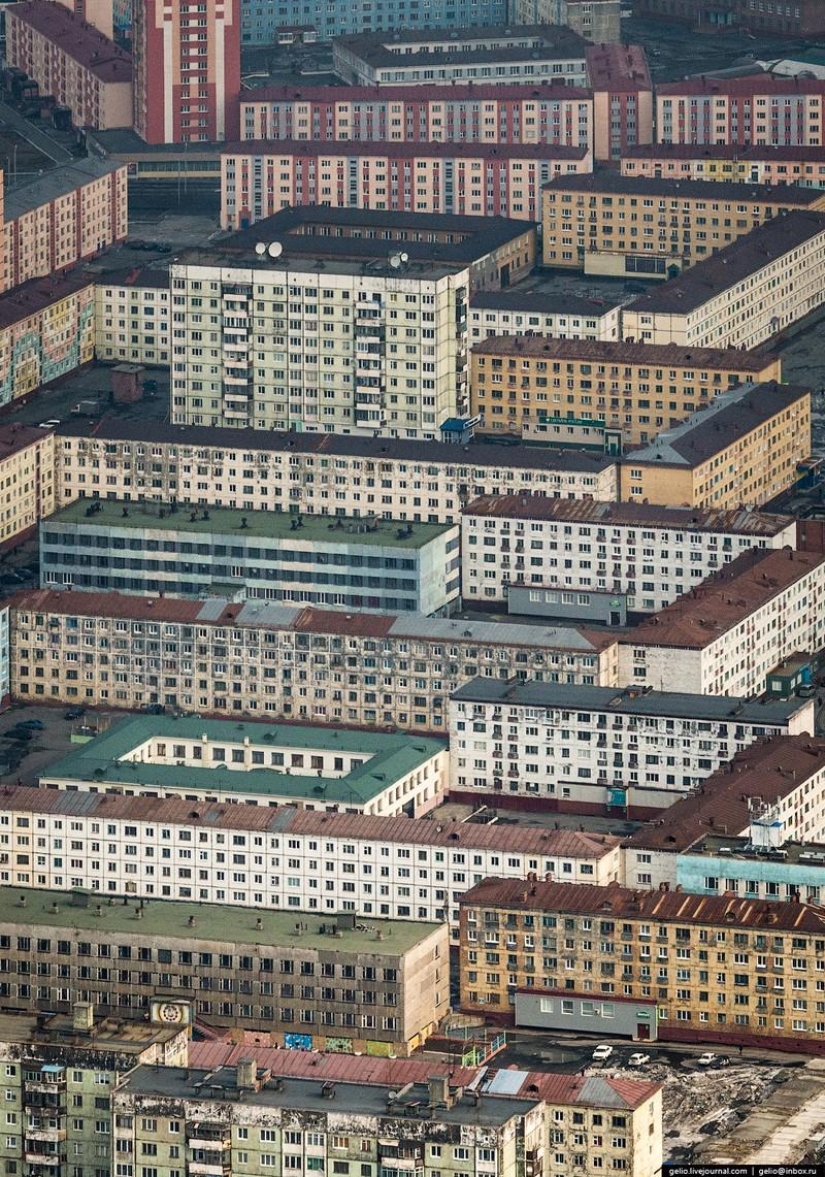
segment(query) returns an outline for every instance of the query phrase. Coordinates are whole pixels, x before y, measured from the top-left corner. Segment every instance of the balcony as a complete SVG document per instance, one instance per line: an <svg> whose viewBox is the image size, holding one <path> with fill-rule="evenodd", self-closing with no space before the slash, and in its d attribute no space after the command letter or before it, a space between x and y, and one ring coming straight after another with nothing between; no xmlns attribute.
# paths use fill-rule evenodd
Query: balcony
<svg viewBox="0 0 825 1177"><path fill-rule="evenodd" d="M189 1161L187 1168L187 1173L191 1175L201 1175L201 1177L230 1177L232 1170L231 1160L228 1154L225 1160L217 1158L213 1161L199 1160L201 1161Z"/></svg>
<svg viewBox="0 0 825 1177"><path fill-rule="evenodd" d="M36 1147L37 1142L50 1142L57 1143L65 1140L67 1135L65 1127L50 1126L47 1121L39 1122L35 1120L30 1120L25 1127L25 1136L27 1145L32 1142L31 1146Z"/></svg>
<svg viewBox="0 0 825 1177"><path fill-rule="evenodd" d="M55 1169L66 1162L66 1150L49 1149L45 1143L39 1144L32 1142L31 1146L27 1143L24 1148L24 1159L27 1164L47 1166L51 1169Z"/></svg>

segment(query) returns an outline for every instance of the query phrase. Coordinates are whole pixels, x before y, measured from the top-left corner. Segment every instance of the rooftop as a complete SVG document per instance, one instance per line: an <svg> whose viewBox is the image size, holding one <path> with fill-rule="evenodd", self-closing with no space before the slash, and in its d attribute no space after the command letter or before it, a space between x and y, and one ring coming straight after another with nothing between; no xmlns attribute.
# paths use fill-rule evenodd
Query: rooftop
<svg viewBox="0 0 825 1177"><path fill-rule="evenodd" d="M107 1018L96 1020L92 1032L79 1031L74 1027L72 1014L35 1015L0 1013L0 1044L18 1043L24 1047L23 1054L24 1058L48 1057L50 1052L70 1047L73 1052L112 1052L131 1057L130 1066L134 1065L134 1056L138 1056L155 1043L168 1042L182 1034L180 1027L168 1027L136 1021ZM86 1065L94 1065L93 1059L88 1059Z"/></svg>
<svg viewBox="0 0 825 1177"><path fill-rule="evenodd" d="M717 641L720 636L737 626L774 598L787 591L789 587L825 563L825 554L790 550L750 549L708 577L693 589L637 625L632 632L619 638L621 644L701 650Z"/></svg>
<svg viewBox="0 0 825 1177"><path fill-rule="evenodd" d="M825 162L825 146L786 146L758 145L744 146L736 144L664 144L631 145L623 149L622 161L635 159L714 160L729 160L739 162L751 160L771 162L795 161Z"/></svg>
<svg viewBox="0 0 825 1177"><path fill-rule="evenodd" d="M288 85L273 87L263 87L241 93L241 108L264 104L303 102L333 108L361 103L383 106L399 102L415 106L436 103L478 103L486 101L517 102L528 100L543 102L572 102L589 98L589 89L543 81L539 83L501 85L466 83L430 85L423 89L400 86L351 86L338 88Z"/></svg>
<svg viewBox="0 0 825 1177"><path fill-rule="evenodd" d="M769 701L765 703L734 697L673 693L532 681L517 682L479 677L457 689L451 697L454 702L473 702L505 706L604 712L617 715L703 720L715 723L725 722L749 725L783 726L798 712L809 709L813 720L814 711L810 700Z"/></svg>
<svg viewBox="0 0 825 1177"><path fill-rule="evenodd" d="M560 912L566 914L591 914L607 919L655 920L661 923L671 923L760 928L770 928L775 932L783 930L821 935L825 932L825 911L800 903L782 902L699 895L674 891L639 891L613 883L603 886L489 878L466 891L458 902L461 909L477 908L522 911Z"/></svg>
<svg viewBox="0 0 825 1177"><path fill-rule="evenodd" d="M127 287L168 290L170 286L170 278L168 269L160 270L148 267L125 267L120 269L106 270L99 274L95 273L95 283L98 288Z"/></svg>
<svg viewBox="0 0 825 1177"><path fill-rule="evenodd" d="M677 81L657 84L657 98L662 99L677 96L723 95L732 96L801 94L825 95L825 81L795 76L789 77L761 72L757 72L743 76L725 77L696 75Z"/></svg>
<svg viewBox="0 0 825 1177"><path fill-rule="evenodd" d="M132 83L132 61L130 55L65 6L52 0L23 0L6 8L6 13L28 25L104 83Z"/></svg>
<svg viewBox="0 0 825 1177"><path fill-rule="evenodd" d="M325 918L304 912L230 908L225 905L148 899L112 902L101 896L85 893L0 887L0 925L71 929L77 934L87 932L145 939L161 936L167 943L179 940L220 943L235 942L239 948L247 946L281 948L292 952L357 953L379 957L395 957L407 952L444 926L433 922L370 919L369 926L341 927L341 937L330 935L337 921L334 914ZM296 936L296 916L301 916L301 934ZM143 914L139 923L134 915L139 906Z"/></svg>
<svg viewBox="0 0 825 1177"><path fill-rule="evenodd" d="M719 349L681 346L676 344L654 344L639 342L559 339L538 335L503 335L491 337L473 345L473 355L519 355L552 359L579 359L609 364L638 365L653 367L693 368L758 374L775 361L777 356L733 348ZM472 299L472 308L478 305L477 297ZM708 186L720 187L710 182Z"/></svg>
<svg viewBox="0 0 825 1177"><path fill-rule="evenodd" d="M16 287L10 292L0 295L0 328L19 323L76 294L83 289L92 289L94 285L94 278L75 269L62 277L53 276L32 279Z"/></svg>
<svg viewBox="0 0 825 1177"><path fill-rule="evenodd" d="M468 850L489 849L547 857L600 859L614 850L620 839L609 835L576 830L422 819L325 812L296 808L217 804L205 801L194 804L186 799L162 800L146 796L124 796L8 785L0 793L4 812L128 821L185 826L190 828L245 830L284 835L349 839L374 843L400 843Z"/></svg>
<svg viewBox="0 0 825 1177"><path fill-rule="evenodd" d="M602 43L587 46L585 51L589 83L595 90L606 89L617 91L635 91L653 88L646 56L643 46L634 44Z"/></svg>
<svg viewBox="0 0 825 1177"><path fill-rule="evenodd" d="M702 465L795 404L810 397L809 388L772 382L757 384L745 384L718 396L709 404L675 427L662 432L648 445L627 452L624 459L626 465L661 464L695 468Z"/></svg>
<svg viewBox="0 0 825 1177"><path fill-rule="evenodd" d="M755 847L750 836L741 837L732 837L716 834L708 834L684 851L683 855L730 859L737 861L760 862L770 861L781 862L781 870L787 865L810 867L817 869L825 868L825 844L783 841L780 848L781 857L771 853L769 847Z"/></svg>
<svg viewBox="0 0 825 1177"><path fill-rule="evenodd" d="M627 840L626 845L634 849L679 853L711 833L740 838L748 832L755 804L759 810L774 805L795 792L811 777L825 769L825 742L804 736L778 736L759 741L736 755L732 762L711 775L693 792L664 810L656 821L642 827Z"/></svg>
<svg viewBox="0 0 825 1177"><path fill-rule="evenodd" d="M643 197L665 197L673 204L685 200L706 201L710 205L719 205L725 202L804 207L820 203L823 199L822 190L795 185L777 185L690 179L656 178L626 175L618 171L603 170L596 173L555 176L544 185L544 191L580 191L612 195L619 194Z"/></svg>
<svg viewBox="0 0 825 1177"><path fill-rule="evenodd" d="M628 527L651 526L681 529L687 532L712 532L760 537L778 535L796 522L791 515L768 514L741 508L722 509L661 506L638 502L606 502L591 500L554 499L546 496L520 493L512 495L490 495L477 498L468 504L463 511L464 516L495 517L505 519L525 519L595 524L601 527Z"/></svg>
<svg viewBox="0 0 825 1177"><path fill-rule="evenodd" d="M715 297L816 237L825 234L825 213L797 209L757 227L711 256L693 265L681 274L637 298L626 307L625 311L643 313L686 314L702 306Z"/></svg>
<svg viewBox="0 0 825 1177"><path fill-rule="evenodd" d="M119 719L104 732L46 768L40 782L87 782L101 788L116 787L168 790L173 798L191 789L202 791L230 804L238 796L255 795L265 805L280 805L293 798L320 804L365 805L396 782L445 751L445 742L401 733L394 734L316 726L308 727L187 717L143 716ZM141 761L139 749L149 741L191 740L225 749L253 747L269 750L336 752L365 759L336 777L322 769L305 774L289 768L234 766L230 756L223 760L204 761L204 767L178 764L170 752L167 763Z"/></svg>
<svg viewBox="0 0 825 1177"><path fill-rule="evenodd" d="M256 538L314 545L384 547L414 550L422 548L450 529L450 525L417 523L409 525L377 517L371 519L336 516L296 515L280 511L249 511L220 507L190 509L188 505L173 507L159 503L126 501L114 499L79 499L49 517L44 525L78 525L111 531L146 529L162 532L214 536L235 536L240 539Z"/></svg>
<svg viewBox="0 0 825 1177"><path fill-rule="evenodd" d="M400 30L389 33L362 33L335 38L335 49L353 55L374 68L415 68L425 62L429 66L495 61L508 62L531 60L584 59L587 41L568 27L542 24L515 26L511 29L502 27L469 27L458 30Z"/></svg>
<svg viewBox="0 0 825 1177"><path fill-rule="evenodd" d="M542 314L552 314L598 318L612 312L621 304L619 300L611 301L574 296L567 296L533 289L525 291L517 288L503 291L480 291L472 295L470 310L494 310L504 312L522 312ZM474 350L478 349L479 345L475 343Z"/></svg>
<svg viewBox="0 0 825 1177"><path fill-rule="evenodd" d="M342 157L358 157L369 156L405 159L428 157L436 159L524 159L546 162L553 160L582 161L587 155L587 149L573 146L537 144L497 144L466 142L423 142L415 141L399 142L352 140L304 140L281 139L277 140L248 140L221 145L221 154L225 156L251 155L255 156Z"/></svg>
<svg viewBox="0 0 825 1177"><path fill-rule="evenodd" d="M0 424L0 464L17 453L52 436L54 431L26 425L16 422Z"/></svg>
<svg viewBox="0 0 825 1177"><path fill-rule="evenodd" d="M108 162L91 156L84 159L61 163L60 167L47 171L25 183L15 184L6 192L4 206L4 219L6 223L28 213L41 206L65 196L116 172L125 166L116 162Z"/></svg>

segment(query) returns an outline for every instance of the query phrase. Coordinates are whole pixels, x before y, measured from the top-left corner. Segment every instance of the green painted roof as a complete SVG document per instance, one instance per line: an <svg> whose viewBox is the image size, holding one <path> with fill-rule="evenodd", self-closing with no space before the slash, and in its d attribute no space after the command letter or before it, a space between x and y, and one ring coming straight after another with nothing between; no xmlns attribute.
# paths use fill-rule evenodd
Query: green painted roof
<svg viewBox="0 0 825 1177"><path fill-rule="evenodd" d="M120 719L103 733L47 768L41 775L41 781L91 781L104 791L107 784L182 791L189 789L208 790L212 795L259 794L264 801L298 798L319 803L364 804L446 748L446 741L408 735L355 731L321 726L309 727L247 723L189 717L145 716ZM251 743L273 751L283 748L332 751L340 749L345 755L369 755L369 760L341 778L278 771L274 768L234 769L210 761L202 767L136 763L121 759L150 738L199 739L205 734L211 746L241 745L246 737Z"/></svg>
<svg viewBox="0 0 825 1177"><path fill-rule="evenodd" d="M410 534L399 539L398 530L406 531L407 524L387 520L304 514L298 515L275 511L253 511L215 507L194 509L189 505L179 505L174 514L168 505L103 499L79 499L52 515L44 524L44 532L53 524L84 524L107 531L147 529L209 537L237 536L240 542L254 538L334 544L352 544L419 549L451 529L450 525L414 523ZM100 506L93 514L87 514L93 503ZM293 530L293 524L299 517L303 526ZM375 530L365 530L368 525Z"/></svg>
<svg viewBox="0 0 825 1177"><path fill-rule="evenodd" d="M137 942L152 936L164 937L170 941L191 940L238 943L237 952L244 945L279 946L295 951L306 949L339 952L361 952L378 956L395 956L407 951L443 926L433 922L381 920L356 918L362 928L343 929L340 937L319 931L323 925L329 930L336 922L336 916L292 911L272 912L266 909L246 908L168 900L144 899L143 916L139 921L134 915L140 903L134 899L125 904L121 897L110 906L106 896L89 893L87 906L77 906L73 892L28 890L17 887L0 887L0 924L41 925L80 932L129 935ZM299 936L295 931L299 923L303 926ZM26 901L25 907L20 906L22 896ZM380 930L383 940L376 938Z"/></svg>

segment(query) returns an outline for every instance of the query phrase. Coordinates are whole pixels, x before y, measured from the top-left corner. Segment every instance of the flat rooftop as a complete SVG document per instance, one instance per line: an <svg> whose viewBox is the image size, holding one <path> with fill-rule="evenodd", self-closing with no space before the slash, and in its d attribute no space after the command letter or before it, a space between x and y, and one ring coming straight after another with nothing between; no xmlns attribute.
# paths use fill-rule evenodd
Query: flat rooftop
<svg viewBox="0 0 825 1177"><path fill-rule="evenodd" d="M493 310L503 312L521 312L539 314L550 314L597 319L612 312L621 304L619 300L592 299L573 295L567 296L533 289L524 291L517 289L510 289L503 291L479 291L472 296L470 312L476 311ZM478 350L481 344L473 344L473 350Z"/></svg>
<svg viewBox="0 0 825 1177"><path fill-rule="evenodd" d="M445 750L447 742L401 733L388 733L332 728L325 726L306 727L184 717L146 715L118 720L104 732L47 767L41 775L41 783L91 783L102 793L107 787L167 790L173 798L194 789L230 802L238 795L259 797L261 805L277 805L296 798L319 804L364 804ZM133 760L134 752L151 740L168 742L170 749L176 740L191 740L227 751L248 746L268 750L339 752L346 756L365 759L343 775L335 776L313 770L304 774L289 768L233 766L230 755L224 761L204 760L203 767Z"/></svg>
<svg viewBox="0 0 825 1177"><path fill-rule="evenodd" d="M699 368L712 370L759 373L776 360L777 356L745 350L684 347L676 344L659 345L637 342L561 339L551 338L539 335L502 335L491 337L473 345L473 354L485 356L489 355L520 356L548 359L593 361L608 364L682 368ZM473 308L479 305L475 297L472 301ZM720 185L708 183L714 188Z"/></svg>
<svg viewBox="0 0 825 1177"><path fill-rule="evenodd" d="M161 503L100 499L79 499L52 515L44 523L43 537L48 540L48 527L57 524L118 530L142 530L210 536L229 536L247 540L253 538L330 546L388 547L415 550L422 548L451 529L451 525L417 523L410 525L377 517L373 519L336 516L296 515L278 511L249 511L219 507L190 509L187 505L179 505L176 511ZM92 504L100 508L89 514Z"/></svg>
<svg viewBox="0 0 825 1177"><path fill-rule="evenodd" d="M425 87L361 85L338 88L288 85L263 87L241 92L241 108L265 104L278 105L298 102L321 105L330 108L350 107L357 102L381 108L397 102L416 107L438 103L474 105L478 103L492 101L509 103L527 100L540 102L573 102L587 99L591 92L583 87L568 86L548 80L539 82L507 84L506 89L492 83L433 84Z"/></svg>
<svg viewBox="0 0 825 1177"><path fill-rule="evenodd" d="M822 202L823 190L795 185L752 184L739 182L662 178L652 178L625 175L617 171L603 170L597 173L556 176L544 185L544 191L579 191L617 195L667 198L672 204L684 200L707 201L709 206L730 203L771 204L803 207Z"/></svg>
<svg viewBox="0 0 825 1177"><path fill-rule="evenodd" d="M647 59L643 46L635 44L610 43L589 45L585 50L589 83L595 89L606 89L618 92L633 92L652 89L652 84Z"/></svg>
<svg viewBox="0 0 825 1177"><path fill-rule="evenodd" d="M53 434L53 430L47 430L17 422L0 424L0 464L21 451L44 440Z"/></svg>
<svg viewBox="0 0 825 1177"><path fill-rule="evenodd" d="M625 465L657 464L694 468L703 464L796 403L810 397L810 389L802 386L782 384L772 381L759 384L743 384L718 396L708 405L674 428L662 432L648 445L627 452L623 460Z"/></svg>
<svg viewBox="0 0 825 1177"><path fill-rule="evenodd" d="M6 223L26 214L43 205L56 200L115 173L125 165L115 162L110 162L92 156L64 164L24 183L14 185L6 192L4 204L4 219Z"/></svg>
<svg viewBox="0 0 825 1177"><path fill-rule="evenodd" d="M9 327L43 311L87 288L94 288L95 278L76 269L61 277L53 276L32 279L16 287L11 291L0 296L0 327Z"/></svg>
<svg viewBox="0 0 825 1177"><path fill-rule="evenodd" d="M343 50L375 68L414 68L424 63L435 66L495 61L510 62L529 60L584 59L588 42L568 27L542 24L505 27L468 27L456 31L431 29L427 30L401 30L390 33L366 33L343 36L335 39L335 51Z"/></svg>
<svg viewBox="0 0 825 1177"><path fill-rule="evenodd" d="M132 60L130 55L64 5L53 0L23 0L8 6L15 18L26 24L104 83L132 83Z"/></svg>
<svg viewBox="0 0 825 1177"><path fill-rule="evenodd" d="M451 697L455 702L474 702L511 707L538 707L576 711L594 711L620 715L705 720L713 723L734 722L743 724L783 726L799 711L810 708L813 720L813 709L809 700L772 701L761 703L743 698L662 692L531 681L517 683L478 677L455 691Z"/></svg>
<svg viewBox="0 0 825 1177"><path fill-rule="evenodd" d="M128 1020L119 1021L109 1017L96 1020L91 1034L74 1029L72 1015L57 1014L44 1018L38 1015L0 1013L0 1043L14 1043L23 1045L22 1057L29 1059L68 1047L74 1052L115 1052L128 1056L138 1056L154 1043L165 1043L181 1034L181 1027L169 1027ZM86 1065L93 1065L89 1059Z"/></svg>
<svg viewBox="0 0 825 1177"><path fill-rule="evenodd" d="M687 314L779 259L825 232L825 213L796 209L759 226L709 257L696 263L678 276L642 295L626 306L625 311L644 313Z"/></svg>
<svg viewBox="0 0 825 1177"><path fill-rule="evenodd" d="M8 926L35 926L86 932L133 937L142 940L160 936L169 943L178 940L223 943L232 942L299 951L361 953L377 957L398 957L445 926L437 923L371 919L367 925L343 928L340 938L320 929L336 924L336 915L321 916L304 912L230 908L223 905L147 899L112 903L99 894L0 887L0 924ZM297 916L306 927L296 936ZM139 906L144 911L140 923L134 916ZM382 941L376 937L379 930L385 935Z"/></svg>
<svg viewBox="0 0 825 1177"><path fill-rule="evenodd" d="M758 145L744 146L736 144L665 144L630 145L623 149L622 160L629 160L714 160L784 162L808 161L813 162L825 162L825 146L788 146Z"/></svg>
<svg viewBox="0 0 825 1177"><path fill-rule="evenodd" d="M294 156L314 159L320 157L371 157L398 159L425 158L442 159L531 160L543 162L560 161L581 161L588 155L587 149L575 146L538 144L498 144L467 142L422 142L418 141L392 142L380 140L307 140L279 139L275 140L246 140L221 145L221 154L225 156Z"/></svg>
<svg viewBox="0 0 825 1177"><path fill-rule="evenodd" d="M776 849L782 852L779 857L768 847L755 847L749 837L728 837L721 835L708 835L684 851L685 855L693 856L732 859L738 862L773 862L788 865L811 867L815 869L825 868L825 844L817 843L805 843L784 841Z"/></svg>
<svg viewBox="0 0 825 1177"><path fill-rule="evenodd" d="M743 76L723 77L712 75L694 75L679 81L657 84L657 97L664 98L679 96L745 96L753 94L775 96L789 94L804 94L825 95L825 84L822 80L793 76L786 76L758 71Z"/></svg>
<svg viewBox="0 0 825 1177"><path fill-rule="evenodd" d="M137 267L124 267L116 269L106 269L99 273L94 274L95 284L98 288L119 287L128 287L164 290L170 290L170 277L168 269L162 270L139 266Z"/></svg>

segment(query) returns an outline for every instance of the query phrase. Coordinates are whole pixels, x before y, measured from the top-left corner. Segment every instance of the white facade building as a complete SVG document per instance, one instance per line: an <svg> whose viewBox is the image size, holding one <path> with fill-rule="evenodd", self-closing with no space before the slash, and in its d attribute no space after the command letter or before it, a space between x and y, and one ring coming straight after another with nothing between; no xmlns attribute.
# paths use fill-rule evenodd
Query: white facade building
<svg viewBox="0 0 825 1177"><path fill-rule="evenodd" d="M547 806L599 813L616 809L639 816L645 811L658 811L692 790L721 766L759 738L776 735L794 735L814 732L814 700L753 704L736 700L673 693L566 686L530 682L512 683L478 678L455 692L450 702L451 794L470 792L489 798L511 795L541 798Z"/></svg>
<svg viewBox="0 0 825 1177"><path fill-rule="evenodd" d="M617 341L621 339L621 303L611 304L579 297L507 290L499 292L481 291L471 299L469 318L469 341L471 347L491 336L512 335L541 335L559 339Z"/></svg>
<svg viewBox="0 0 825 1177"><path fill-rule="evenodd" d="M146 269L138 271L121 271L101 274L95 285L95 355L100 360L170 366L170 301L168 272Z"/></svg>
<svg viewBox="0 0 825 1177"><path fill-rule="evenodd" d="M602 590L625 596L628 611L656 611L692 590L708 576L751 547L777 549L796 544L796 522L791 516L761 514L748 510L719 511L629 503L573 502L515 495L482 498L468 505L462 516L462 595L465 602L507 599L508 585L535 586L539 601L545 588L572 591Z"/></svg>

